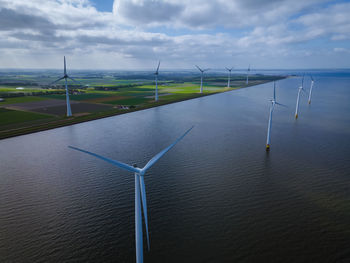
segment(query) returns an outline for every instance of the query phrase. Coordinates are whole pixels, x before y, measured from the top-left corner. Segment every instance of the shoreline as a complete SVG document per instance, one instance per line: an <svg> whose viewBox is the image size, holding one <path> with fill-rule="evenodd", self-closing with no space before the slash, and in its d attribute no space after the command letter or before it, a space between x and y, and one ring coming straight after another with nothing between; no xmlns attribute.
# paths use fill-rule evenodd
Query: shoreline
<svg viewBox="0 0 350 263"><path fill-rule="evenodd" d="M98 113L89 115L81 116L76 116L72 118L66 118L45 123L36 125L31 125L19 128L5 130L0 132L0 140L32 133L44 131L48 130L67 126L100 119L110 117L117 116L123 114L131 113L136 111L140 111L152 108L170 104L199 98L222 93L255 86L268 83L273 81L266 81L258 84L252 85L236 88L231 88L224 91L209 93L200 94L200 93L193 94L185 98L180 98L175 100L169 101L160 101L156 103L148 105L125 110L118 112L114 111ZM278 80L285 79L286 77L279 76Z"/></svg>

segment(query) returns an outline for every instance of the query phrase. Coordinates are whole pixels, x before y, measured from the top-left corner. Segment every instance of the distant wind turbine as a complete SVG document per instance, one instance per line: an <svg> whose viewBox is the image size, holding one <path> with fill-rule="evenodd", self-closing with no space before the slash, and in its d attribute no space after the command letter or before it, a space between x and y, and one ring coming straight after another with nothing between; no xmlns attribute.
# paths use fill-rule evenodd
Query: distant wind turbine
<svg viewBox="0 0 350 263"><path fill-rule="evenodd" d="M272 124L272 116L274 109L275 105L286 106L282 104L281 104L276 101L276 84L274 81L274 86L273 99L271 101L270 112L268 124L267 136L266 145L266 151L269 151L270 149L270 135Z"/></svg>
<svg viewBox="0 0 350 263"><path fill-rule="evenodd" d="M250 68L250 63L249 66L247 70L246 83L247 86L249 82L249 74L251 69Z"/></svg>
<svg viewBox="0 0 350 263"><path fill-rule="evenodd" d="M232 71L234 67L229 68L225 67L228 72L229 72L228 75L228 82L227 87L230 88L230 84L231 72Z"/></svg>
<svg viewBox="0 0 350 263"><path fill-rule="evenodd" d="M311 99L312 91L314 84L314 80L312 76L310 76L311 80L311 84L309 94L308 100L308 104L311 104Z"/></svg>
<svg viewBox="0 0 350 263"><path fill-rule="evenodd" d="M204 72L208 71L209 69L210 68L204 69L202 70L199 66L195 65L201 73L201 80L200 89L200 93L203 93L203 78Z"/></svg>
<svg viewBox="0 0 350 263"><path fill-rule="evenodd" d="M157 69L155 73L154 72L155 76L155 82L156 86L155 95L155 101L158 101L158 84L157 84L159 71L160 61L159 61Z"/></svg>
<svg viewBox="0 0 350 263"><path fill-rule="evenodd" d="M296 106L295 117L297 120L298 116L299 106L300 94L302 91L305 92L304 87L303 89L304 79L305 74L304 73L302 80L301 86L298 89L297 99Z"/></svg>
<svg viewBox="0 0 350 263"><path fill-rule="evenodd" d="M177 139L169 146L160 152L151 159L142 169L138 168L136 164L132 166L115 160L110 159L94 153L72 146L67 146L70 148L90 155L100 159L111 164L119 167L130 172L133 172L135 177L135 229L136 251L136 263L143 263L143 243L142 222L141 201L142 199L142 207L144 218L147 238L148 252L150 249L148 223L147 210L146 193L144 180L144 176L147 170L152 166L166 153L173 147L190 132L193 126L184 133L184 134Z"/></svg>
<svg viewBox="0 0 350 263"><path fill-rule="evenodd" d="M70 104L69 93L67 84L67 80L68 78L79 84L82 84L79 82L67 75L66 66L66 60L64 55L64 73L63 77L60 78L50 83L49 85L51 85L61 80L65 79L65 84L66 98L67 116L68 117L72 116L72 113Z"/></svg>

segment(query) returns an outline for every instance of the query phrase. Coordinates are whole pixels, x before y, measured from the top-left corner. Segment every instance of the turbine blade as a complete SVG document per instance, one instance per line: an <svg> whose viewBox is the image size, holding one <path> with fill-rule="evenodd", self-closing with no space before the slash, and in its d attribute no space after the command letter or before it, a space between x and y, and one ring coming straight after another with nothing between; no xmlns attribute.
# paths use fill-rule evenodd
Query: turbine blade
<svg viewBox="0 0 350 263"><path fill-rule="evenodd" d="M202 73L203 71L199 66L195 65Z"/></svg>
<svg viewBox="0 0 350 263"><path fill-rule="evenodd" d="M82 86L86 86L84 84L80 82L69 76L68 77L68 78L77 83L81 85Z"/></svg>
<svg viewBox="0 0 350 263"><path fill-rule="evenodd" d="M49 85L51 85L65 78L63 77L60 78L50 83Z"/></svg>
<svg viewBox="0 0 350 263"><path fill-rule="evenodd" d="M66 75L66 60L64 55L64 75Z"/></svg>
<svg viewBox="0 0 350 263"><path fill-rule="evenodd" d="M144 176L140 176L140 183L141 197L143 209L145 224L147 239L148 251L150 251L150 244L149 237L148 224L147 207L146 193L144 180Z"/></svg>
<svg viewBox="0 0 350 263"><path fill-rule="evenodd" d="M187 130L184 134L177 139L169 146L160 152L156 155L142 168L142 172L144 173L145 172L155 163L167 152L173 147L182 139L192 130L194 126L191 127L191 128Z"/></svg>
<svg viewBox="0 0 350 263"><path fill-rule="evenodd" d="M158 66L156 71L157 75L159 70L160 65L160 61L159 60Z"/></svg>
<svg viewBox="0 0 350 263"><path fill-rule="evenodd" d="M107 162L117 166L128 171L136 173L140 173L140 169L123 163L115 160L110 159L94 153L81 149L76 147L70 146L68 146L69 148L85 153L93 156Z"/></svg>
<svg viewBox="0 0 350 263"><path fill-rule="evenodd" d="M276 104L283 107L287 108L289 107L285 105L277 102L274 103Z"/></svg>

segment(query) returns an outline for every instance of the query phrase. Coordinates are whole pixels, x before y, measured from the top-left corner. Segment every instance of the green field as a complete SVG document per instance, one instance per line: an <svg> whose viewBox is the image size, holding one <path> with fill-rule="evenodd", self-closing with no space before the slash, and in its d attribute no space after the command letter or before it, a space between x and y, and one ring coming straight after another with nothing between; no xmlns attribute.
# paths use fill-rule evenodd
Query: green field
<svg viewBox="0 0 350 263"><path fill-rule="evenodd" d="M106 72L77 72L71 76L84 85L79 85L69 80L68 85L72 106L73 117L65 117L66 109L64 102L60 103L49 100L53 99L66 100L63 81L50 86L49 84L60 76L61 72L29 73L12 73L0 75L0 98L5 99L0 104L0 139L21 134L63 126L104 117L166 104L245 87L245 75L238 75L232 76L230 89L227 88L227 75L206 76L203 83L203 94L200 94L200 75L190 73L176 74L172 73L168 75L163 73L158 82L159 101L155 102L154 98L155 92L154 75L146 72L134 74L124 73L125 75ZM282 78L278 76L251 75L250 80L250 85L260 84ZM19 104L14 108L5 108L10 104ZM121 109L117 106L129 106L129 109ZM34 109L30 102L37 102ZM24 87L20 90L15 88Z"/></svg>
<svg viewBox="0 0 350 263"><path fill-rule="evenodd" d="M151 101L151 99L149 99L142 97L137 97L133 98L125 99L116 100L105 102L104 103L108 104L119 105L123 105L134 106L146 103Z"/></svg>
<svg viewBox="0 0 350 263"><path fill-rule="evenodd" d="M111 96L111 94L92 92L90 93L85 93L77 95L72 94L69 96L70 100L76 101L93 100L91 99L103 98ZM47 95L41 96L41 99L46 99L50 98L51 99L60 99L65 100L66 98L65 94L55 94L53 95Z"/></svg>
<svg viewBox="0 0 350 263"><path fill-rule="evenodd" d="M0 102L0 106L3 105L19 103L24 103L28 102L41 101L46 99L44 98L33 96L23 96L21 97L6 98L4 101Z"/></svg>
<svg viewBox="0 0 350 263"><path fill-rule="evenodd" d="M52 116L48 115L30 112L21 111L5 109L4 108L0 108L0 127L12 124L20 123L24 123L33 121L45 119L49 119L53 118Z"/></svg>

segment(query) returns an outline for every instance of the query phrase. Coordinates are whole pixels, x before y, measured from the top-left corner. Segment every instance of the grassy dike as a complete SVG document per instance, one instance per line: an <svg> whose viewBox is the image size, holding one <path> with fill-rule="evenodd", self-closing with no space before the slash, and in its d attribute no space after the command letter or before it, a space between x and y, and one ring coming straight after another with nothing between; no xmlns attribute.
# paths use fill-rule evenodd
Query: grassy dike
<svg viewBox="0 0 350 263"><path fill-rule="evenodd" d="M82 116L77 116L58 118L49 119L45 121L36 123L23 123L21 127L15 127L0 131L0 139L3 139L16 136L37 132L56 128L71 125L103 118L110 117L118 115L151 108L169 104L183 101L197 98L207 96L239 89L245 87L241 87L237 88L233 88L227 89L223 91L204 93L202 94L198 93L184 94L173 96L171 98L161 97L159 101L145 104L134 108L121 110L115 109L108 111L100 112ZM249 85L246 87L258 85L269 82L270 81L260 81L262 82L253 85Z"/></svg>

